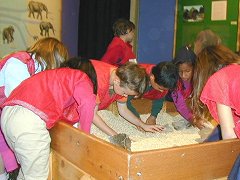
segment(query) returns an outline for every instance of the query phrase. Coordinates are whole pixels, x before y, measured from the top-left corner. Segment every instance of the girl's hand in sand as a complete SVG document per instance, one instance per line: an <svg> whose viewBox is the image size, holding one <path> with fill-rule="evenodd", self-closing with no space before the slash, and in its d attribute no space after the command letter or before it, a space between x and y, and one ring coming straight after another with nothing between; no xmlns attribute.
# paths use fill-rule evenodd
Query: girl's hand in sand
<svg viewBox="0 0 240 180"><path fill-rule="evenodd" d="M164 130L165 128L163 126L159 125L152 125L144 124L141 128L145 131L150 132L154 132L152 133L159 132L160 132Z"/></svg>

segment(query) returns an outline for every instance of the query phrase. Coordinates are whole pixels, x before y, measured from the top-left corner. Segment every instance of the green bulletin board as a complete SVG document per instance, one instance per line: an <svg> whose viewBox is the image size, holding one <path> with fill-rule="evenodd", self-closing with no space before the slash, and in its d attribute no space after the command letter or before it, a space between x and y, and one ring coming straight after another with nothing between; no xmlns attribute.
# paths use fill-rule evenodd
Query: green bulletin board
<svg viewBox="0 0 240 180"><path fill-rule="evenodd" d="M210 0L179 0L178 3L177 27L176 40L176 53L179 48L185 45L189 44L193 44L197 34L202 30L206 29L210 29L221 37L222 43L231 49L231 50L236 51L237 49L237 38L238 26L239 0L214 0L216 1ZM223 19L219 20L214 16L214 12L218 12L218 16L222 16L223 12L221 9L223 8L222 4L226 4L226 18L224 21ZM219 9L218 7L219 3L221 5ZM198 12L198 16L196 16L196 12ZM216 18L218 20L212 20Z"/></svg>

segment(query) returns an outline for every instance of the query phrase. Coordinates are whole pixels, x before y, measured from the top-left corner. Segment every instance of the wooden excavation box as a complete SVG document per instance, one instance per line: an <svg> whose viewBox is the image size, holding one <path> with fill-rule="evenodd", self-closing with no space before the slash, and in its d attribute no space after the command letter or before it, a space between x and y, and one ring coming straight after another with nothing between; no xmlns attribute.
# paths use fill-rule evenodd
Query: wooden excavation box
<svg viewBox="0 0 240 180"><path fill-rule="evenodd" d="M51 146L52 150L51 159L51 166L49 179L60 180L88 180L92 179L103 180L172 180L203 179L201 180L215 179L227 176L230 171L233 164L240 151L240 140L237 139L191 145L162 149L137 152L130 152L109 143L92 135L87 134L69 125L62 122L59 122L50 132L52 140Z"/></svg>

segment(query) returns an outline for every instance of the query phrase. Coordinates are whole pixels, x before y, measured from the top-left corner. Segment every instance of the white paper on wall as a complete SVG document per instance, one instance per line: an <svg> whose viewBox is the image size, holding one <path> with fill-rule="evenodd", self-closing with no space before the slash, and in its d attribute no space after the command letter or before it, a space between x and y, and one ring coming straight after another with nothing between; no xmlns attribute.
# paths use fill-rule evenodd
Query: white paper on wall
<svg viewBox="0 0 240 180"><path fill-rule="evenodd" d="M227 1L225 0L223 1L212 1L212 5L211 18L212 21L221 20L226 20L227 18Z"/></svg>

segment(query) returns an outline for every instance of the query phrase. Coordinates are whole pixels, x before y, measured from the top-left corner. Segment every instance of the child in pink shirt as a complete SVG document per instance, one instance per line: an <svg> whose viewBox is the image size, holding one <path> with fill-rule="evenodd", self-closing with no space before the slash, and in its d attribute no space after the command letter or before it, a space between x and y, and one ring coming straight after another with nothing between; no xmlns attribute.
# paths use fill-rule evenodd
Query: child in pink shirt
<svg viewBox="0 0 240 180"><path fill-rule="evenodd" d="M220 124L222 137L224 139L240 138L240 103L239 99L240 95L239 91L240 87L240 79L239 75L240 69L240 60L239 56L234 53L229 49L221 44L216 46L210 46L205 48L199 53L198 58L196 63L196 67L194 77L194 91L193 95L194 115L196 123L199 121L205 121L213 118Z"/></svg>
<svg viewBox="0 0 240 180"><path fill-rule="evenodd" d="M67 49L62 42L56 39L51 37L46 37L48 38L43 38L39 40L25 51L20 51L12 53L4 57L0 62L0 105L2 105L13 90L24 80L32 76L33 75L38 73L47 69L51 69L58 68L68 57L68 53ZM1 154L0 158L3 158L4 166L0 165L0 173L2 167L6 169L10 176L18 170L12 171L18 168L18 165L13 153L7 144L1 131L0 132L0 154ZM4 174L0 174L0 178L3 178Z"/></svg>
<svg viewBox="0 0 240 180"><path fill-rule="evenodd" d="M138 96L143 93L148 83L148 78L145 69L138 65L134 63L129 62L119 67L114 66L97 60L91 60L97 75L97 81L98 85L97 98L98 102L95 111L93 122L96 125L104 132L111 136L118 134L113 129L106 125L102 118L98 115L97 111L100 110L105 109L113 102L117 101L118 110L120 115L127 120L133 124L140 127L146 131L155 132L161 131L162 127L159 125L148 125L143 122L131 112L128 108L126 103L128 95ZM71 63L72 64L78 63L76 62L67 61L65 66L72 67Z"/></svg>
<svg viewBox="0 0 240 180"><path fill-rule="evenodd" d="M18 177L20 179L48 179L48 165L49 167L50 138L48 130L54 126L57 121L62 120L71 124L78 122L80 122L79 128L85 132L89 132L94 115L94 109L96 105L96 80L95 82L96 76L93 66L90 74L89 72L89 77L81 71L68 68L63 68L52 70L47 70L39 73L23 81L10 95L2 106L3 110L1 118L1 127L4 134L9 145L14 152L21 167Z"/></svg>

